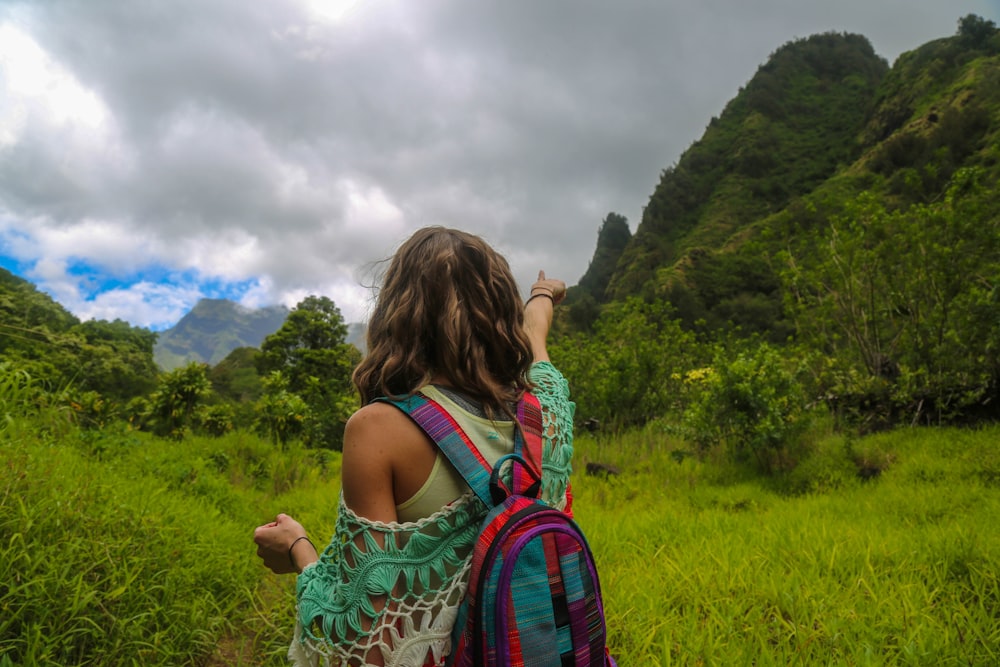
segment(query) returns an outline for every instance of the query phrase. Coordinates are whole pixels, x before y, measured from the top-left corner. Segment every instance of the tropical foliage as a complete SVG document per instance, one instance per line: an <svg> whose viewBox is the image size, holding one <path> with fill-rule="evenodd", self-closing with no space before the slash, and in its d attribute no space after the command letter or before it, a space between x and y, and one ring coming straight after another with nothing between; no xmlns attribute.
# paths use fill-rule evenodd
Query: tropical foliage
<svg viewBox="0 0 1000 667"><path fill-rule="evenodd" d="M1000 568L1000 454L997 429L908 429L861 438L844 438L815 425L810 428L811 457L789 474L762 477L732 459L680 456L688 443L659 422L617 436L578 434L574 467L604 461L620 471L610 478L574 475L574 513L586 532L600 570L612 651L622 664L664 665L745 664L995 664L999 658ZM244 431L217 437L189 435L180 442L118 427L79 429L59 406L38 401L46 391L23 371L0 370L0 658L0 665L116 665L133 662L145 665L283 665L294 626L294 578L271 576L255 557L251 529L285 510L303 521L319 545L332 535L341 455L289 441L283 449Z"/></svg>

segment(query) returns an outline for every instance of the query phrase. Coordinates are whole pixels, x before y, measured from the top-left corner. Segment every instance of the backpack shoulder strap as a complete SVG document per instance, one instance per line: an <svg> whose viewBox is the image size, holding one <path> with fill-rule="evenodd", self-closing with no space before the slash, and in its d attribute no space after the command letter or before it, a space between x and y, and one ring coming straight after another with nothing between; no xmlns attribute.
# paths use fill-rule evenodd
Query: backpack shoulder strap
<svg viewBox="0 0 1000 667"><path fill-rule="evenodd" d="M496 479L493 469L457 422L445 408L431 398L419 393L400 399L392 399L384 397L377 399L394 405L408 415L437 445L481 500L489 507L499 503L499 499L491 489L491 479ZM514 426L514 459L523 459L532 470L525 470L523 466L513 466L513 482L514 493L536 496L539 492L538 482L541 476L542 444L541 436L542 422L540 407L537 398L526 392L517 409L517 419L521 427Z"/></svg>
<svg viewBox="0 0 1000 667"><path fill-rule="evenodd" d="M492 504L489 487L492 468L451 415L436 401L419 393L398 400L384 397L377 399L394 405L408 415L438 446L480 499L490 508Z"/></svg>
<svg viewBox="0 0 1000 667"><path fill-rule="evenodd" d="M516 416L518 423L515 427L515 453L521 454L540 481L542 473L543 434L543 420L540 404L537 397L529 392L525 392L518 404ZM516 493L525 493L533 481L526 475L515 476L514 484ZM539 496L541 491L527 495Z"/></svg>

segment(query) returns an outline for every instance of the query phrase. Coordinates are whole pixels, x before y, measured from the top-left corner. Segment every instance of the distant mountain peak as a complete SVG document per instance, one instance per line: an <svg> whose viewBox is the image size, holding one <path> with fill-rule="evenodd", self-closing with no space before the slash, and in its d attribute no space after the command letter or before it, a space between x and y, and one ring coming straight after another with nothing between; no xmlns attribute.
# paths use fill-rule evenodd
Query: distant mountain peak
<svg viewBox="0 0 1000 667"><path fill-rule="evenodd" d="M213 298L203 298L174 326L160 333L154 351L154 359L159 366L168 371L194 361L215 365L237 347L259 347L265 338L279 329L290 311L285 306L279 305L260 308L249 308L227 299Z"/></svg>

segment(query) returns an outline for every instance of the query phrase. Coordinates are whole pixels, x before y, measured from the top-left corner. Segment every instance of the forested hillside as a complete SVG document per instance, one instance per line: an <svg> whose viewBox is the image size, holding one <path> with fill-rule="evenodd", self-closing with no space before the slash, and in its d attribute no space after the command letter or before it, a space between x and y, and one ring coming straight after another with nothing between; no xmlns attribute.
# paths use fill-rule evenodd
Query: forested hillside
<svg viewBox="0 0 1000 667"><path fill-rule="evenodd" d="M955 36L935 40L900 56L890 68L859 35L825 34L794 41L780 47L673 166L664 170L639 223L602 288L578 290L563 323L573 332L596 331L606 348L636 336L621 325L624 311L635 314L640 325L662 333L664 318L678 321L682 328L660 346L686 346L688 335L735 349L739 340L760 340L781 347L813 397L824 397L836 411L860 416L870 426L931 420L976 420L993 415L998 399L997 325L1000 321L1000 233L995 193L1000 169L1000 37L993 23L971 14L959 20ZM680 397L683 388L664 379L719 359L703 351L668 369L662 362L620 362L607 373L620 374L623 367L664 393ZM668 399L650 400L648 393L635 401L648 407L625 411L640 422L670 410ZM600 239L592 266L606 263L607 245ZM580 292L606 304L598 311Z"/></svg>
<svg viewBox="0 0 1000 667"><path fill-rule="evenodd" d="M675 165L665 170L646 207L634 239L626 249L611 282L609 295L619 300L636 293L654 294L668 288L672 277L663 270L674 265L687 253L697 256L699 250L723 247L732 236L754 221L784 209L794 199L808 193L860 155L859 135L869 120L879 85L887 74L888 65L876 55L867 39L857 35L823 34L792 42L778 49L716 119L712 118L703 136L684 153Z"/></svg>
<svg viewBox="0 0 1000 667"><path fill-rule="evenodd" d="M0 363L10 364L49 384L51 389L61 389L72 383L79 392L93 392L115 400L124 400L147 393L155 386L157 371L152 356L156 334L119 320L82 322L47 295L39 291L30 283L0 268Z"/></svg>

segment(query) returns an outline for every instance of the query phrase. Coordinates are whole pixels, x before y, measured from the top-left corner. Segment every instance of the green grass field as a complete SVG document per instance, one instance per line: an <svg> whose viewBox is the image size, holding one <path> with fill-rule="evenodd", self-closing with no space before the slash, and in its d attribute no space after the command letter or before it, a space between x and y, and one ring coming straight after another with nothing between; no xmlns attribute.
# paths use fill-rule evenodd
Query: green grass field
<svg viewBox="0 0 1000 667"><path fill-rule="evenodd" d="M685 445L654 425L620 437L578 437L574 488L576 516L589 538L600 568L613 650L621 665L1000 665L1000 430L910 429L848 442L832 434L818 436L815 453L782 478L761 478L723 462L678 456ZM0 429L0 665L281 665L293 624L293 578L271 576L255 558L251 530L281 510L300 518L319 541L333 530L340 455L292 448L282 451L248 434L173 443L119 428L96 432L80 431L52 412L30 417L6 414ZM616 465L622 473L605 479L581 473L589 460ZM856 475L858 461L869 462L882 473L864 483Z"/></svg>
<svg viewBox="0 0 1000 667"><path fill-rule="evenodd" d="M686 459L680 465L657 449L655 436L634 437L602 446L581 442L581 460L593 451L622 467L623 475L603 483L584 478L576 485L579 522L585 526L600 561L613 645L626 664L691 665L988 665L1000 663L1000 533L996 525L1000 515L1000 430L973 432L953 430L905 430L855 443L855 450L890 463L881 476L866 483L843 473L839 465L815 466L817 491L795 495L778 491L788 480L758 480ZM830 446L842 450L844 445L832 438Z"/></svg>

